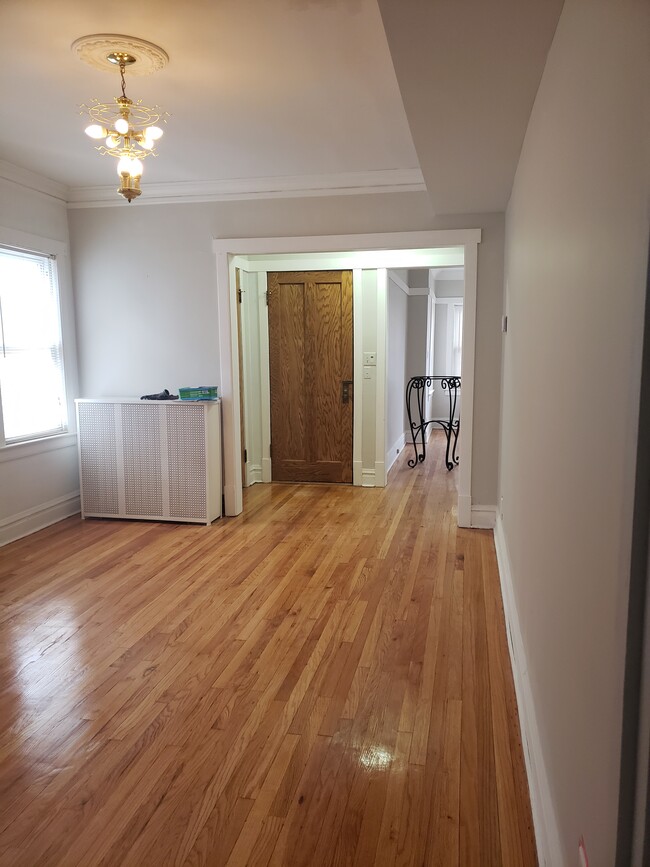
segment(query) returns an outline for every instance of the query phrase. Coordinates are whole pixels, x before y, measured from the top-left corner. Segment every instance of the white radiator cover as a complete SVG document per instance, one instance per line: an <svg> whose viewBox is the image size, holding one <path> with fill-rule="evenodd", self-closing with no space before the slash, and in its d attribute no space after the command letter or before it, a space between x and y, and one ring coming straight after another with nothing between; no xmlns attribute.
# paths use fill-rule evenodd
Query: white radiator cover
<svg viewBox="0 0 650 867"><path fill-rule="evenodd" d="M221 515L222 492L221 471L221 424L220 401L183 402L179 401L142 401L135 399L80 399L76 401L82 517L105 517L179 521L209 524Z"/></svg>

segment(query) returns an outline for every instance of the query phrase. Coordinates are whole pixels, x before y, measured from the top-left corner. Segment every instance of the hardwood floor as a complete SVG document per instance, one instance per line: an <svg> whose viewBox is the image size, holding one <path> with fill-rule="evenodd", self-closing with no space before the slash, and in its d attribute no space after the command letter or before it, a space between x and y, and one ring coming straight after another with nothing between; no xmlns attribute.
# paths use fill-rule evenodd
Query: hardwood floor
<svg viewBox="0 0 650 867"><path fill-rule="evenodd" d="M425 465L410 471L402 454L385 490L332 486L257 485L245 493L245 515L206 527L71 518L0 550L0 865L97 865L439 865L443 867L532 867L537 864L492 534L455 528L455 476L442 466L442 440L438 439Z"/></svg>

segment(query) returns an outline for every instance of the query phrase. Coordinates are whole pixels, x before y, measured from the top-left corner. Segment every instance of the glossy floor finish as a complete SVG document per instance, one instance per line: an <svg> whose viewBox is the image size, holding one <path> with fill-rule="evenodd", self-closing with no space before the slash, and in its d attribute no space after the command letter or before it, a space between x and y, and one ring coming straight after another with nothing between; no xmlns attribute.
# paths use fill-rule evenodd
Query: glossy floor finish
<svg viewBox="0 0 650 867"><path fill-rule="evenodd" d="M70 519L0 550L0 864L5 865L268 865L439 865L443 867L526 867L536 865L529 804L492 539L488 531L459 531L455 524L455 477L442 466L442 440L437 438L433 456L413 472L402 454L385 490L330 486L258 485L246 492L244 516L217 522L213 527Z"/></svg>

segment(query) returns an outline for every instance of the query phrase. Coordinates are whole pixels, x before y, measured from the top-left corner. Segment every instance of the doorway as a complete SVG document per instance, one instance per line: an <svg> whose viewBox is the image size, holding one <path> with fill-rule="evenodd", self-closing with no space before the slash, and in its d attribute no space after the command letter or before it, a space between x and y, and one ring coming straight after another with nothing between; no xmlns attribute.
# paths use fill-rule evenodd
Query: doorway
<svg viewBox="0 0 650 867"><path fill-rule="evenodd" d="M272 481L352 483L353 437L353 297L352 270L335 271L269 272L267 290L269 333L269 348Z"/></svg>
<svg viewBox="0 0 650 867"><path fill-rule="evenodd" d="M353 485L385 485L386 390L385 340L386 336L386 268L428 268L464 265L466 294L464 300L462 364L465 396L461 412L459 447L461 458L458 479L458 524L462 527L472 526L472 449L477 269L481 229L460 229L376 234L215 239L216 273L222 403L225 515L239 515L243 508L241 463L239 459L240 426L238 344L236 315L235 268L256 272L260 282L260 300L266 287L266 272L283 270L344 268L353 270L354 317L355 324L354 367L355 387ZM368 369L367 354L376 358L376 364ZM262 479L268 455L262 452ZM363 341L356 340L358 323L363 333ZM375 291L368 291L367 281L374 282ZM366 414L371 415L372 423L367 425ZM260 334L261 346L264 341L263 328ZM375 270L374 280L367 269Z"/></svg>

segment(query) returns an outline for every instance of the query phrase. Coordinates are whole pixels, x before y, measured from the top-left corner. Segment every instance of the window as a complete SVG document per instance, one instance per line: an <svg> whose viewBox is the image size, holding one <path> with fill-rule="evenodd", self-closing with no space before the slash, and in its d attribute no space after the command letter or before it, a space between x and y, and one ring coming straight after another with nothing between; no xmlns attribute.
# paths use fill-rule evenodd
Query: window
<svg viewBox="0 0 650 867"><path fill-rule="evenodd" d="M463 314L463 304L453 304L452 336L451 349L451 372L453 376L461 376L462 338ZM451 312L448 308L448 317Z"/></svg>
<svg viewBox="0 0 650 867"><path fill-rule="evenodd" d="M50 256L0 246L0 401L2 412L2 428L0 432L0 444L11 444L67 432L67 415L56 260Z"/></svg>

